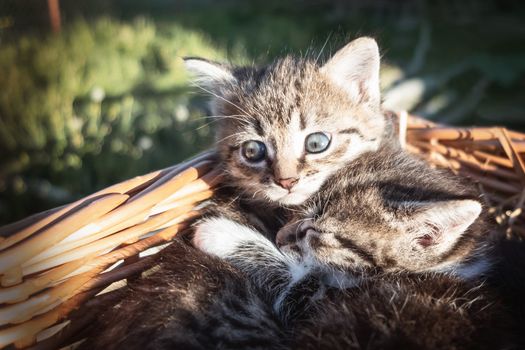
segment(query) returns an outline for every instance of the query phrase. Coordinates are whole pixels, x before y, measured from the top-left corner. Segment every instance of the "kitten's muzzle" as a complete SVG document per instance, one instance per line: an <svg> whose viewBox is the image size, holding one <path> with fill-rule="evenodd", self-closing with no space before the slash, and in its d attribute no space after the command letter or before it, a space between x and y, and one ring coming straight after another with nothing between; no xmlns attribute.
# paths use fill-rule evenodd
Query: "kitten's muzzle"
<svg viewBox="0 0 525 350"><path fill-rule="evenodd" d="M312 219L307 219L305 220L297 221L286 225L277 232L276 239L276 243L278 247L286 246L287 245L296 243L301 240L305 238L309 230L315 231Z"/></svg>
<svg viewBox="0 0 525 350"><path fill-rule="evenodd" d="M276 182L276 183L283 188L289 191L291 190L293 186L297 183L299 179L294 177L289 177L291 178L279 179Z"/></svg>

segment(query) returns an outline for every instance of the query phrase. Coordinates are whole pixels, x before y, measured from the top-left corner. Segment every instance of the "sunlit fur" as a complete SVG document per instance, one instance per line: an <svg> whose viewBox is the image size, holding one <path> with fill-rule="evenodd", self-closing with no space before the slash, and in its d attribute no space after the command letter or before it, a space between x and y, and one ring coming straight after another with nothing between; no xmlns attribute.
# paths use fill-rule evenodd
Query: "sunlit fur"
<svg viewBox="0 0 525 350"><path fill-rule="evenodd" d="M364 153L377 150L386 131L385 118L381 112L379 100L365 97L379 93L379 84L368 86L372 76L379 74L377 45L370 39L362 39L342 50L324 65L306 58L287 57L280 59L265 67L253 67L231 68L196 59L190 59L190 68L200 74L195 84L214 96L211 106L216 123L217 145L224 169L229 176L229 181L254 198L285 205L301 204L319 189L329 176ZM240 150L242 143L251 140L257 140L265 143L269 155L262 161L254 164L244 159ZM305 140L308 135L317 132L327 133L331 138L330 145L326 151L316 154L305 153ZM298 178L297 184L289 191L278 185L276 181L292 177ZM349 74L346 85L342 81L348 70L354 68L353 75ZM340 67L345 59L348 69ZM222 75L216 72L223 69ZM365 87L366 91L358 89Z"/></svg>
<svg viewBox="0 0 525 350"><path fill-rule="evenodd" d="M318 190L327 178L347 163L353 160L366 151L373 151L378 147L383 131L383 118L379 110L371 110L356 101L352 101L339 89L323 76L312 62L287 58L279 61L265 69L240 76L240 86L243 93L239 96L240 91L223 92L225 98L233 101L239 108L220 100L216 101L215 114L222 115L242 115L242 120L227 118L220 122L218 133L218 147L225 162L225 168L238 185L270 200L284 204L292 205L301 203ZM259 164L249 164L242 158L238 146L247 140L260 140L266 144L269 157ZM315 132L325 132L331 135L331 143L327 151L317 154L309 154L304 151L305 136ZM276 175L284 178L296 176L299 180L290 193L276 184Z"/></svg>

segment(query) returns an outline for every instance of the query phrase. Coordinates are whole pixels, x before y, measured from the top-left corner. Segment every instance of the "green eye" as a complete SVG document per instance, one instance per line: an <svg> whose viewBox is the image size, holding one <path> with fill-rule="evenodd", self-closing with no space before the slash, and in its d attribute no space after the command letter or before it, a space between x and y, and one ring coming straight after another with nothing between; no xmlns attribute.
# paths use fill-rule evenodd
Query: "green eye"
<svg viewBox="0 0 525 350"><path fill-rule="evenodd" d="M241 151L244 158L250 162L258 162L265 158L266 154L266 148L265 144L259 141L251 140L243 143L241 147Z"/></svg>
<svg viewBox="0 0 525 350"><path fill-rule="evenodd" d="M305 144L305 148L308 153L320 153L324 151L329 147L331 139L328 135L322 132L317 132L311 134L306 137Z"/></svg>

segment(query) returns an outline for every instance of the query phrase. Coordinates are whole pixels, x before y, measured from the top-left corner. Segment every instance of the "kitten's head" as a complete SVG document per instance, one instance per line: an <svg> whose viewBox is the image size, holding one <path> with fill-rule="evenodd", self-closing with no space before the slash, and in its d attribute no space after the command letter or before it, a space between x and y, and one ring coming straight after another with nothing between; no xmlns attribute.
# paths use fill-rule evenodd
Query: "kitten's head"
<svg viewBox="0 0 525 350"><path fill-rule="evenodd" d="M460 271L485 247L480 239L483 223L479 216L483 207L478 201L470 199L428 200L386 200L374 189L359 191L353 196L343 192L340 196L333 194L331 202L311 208L309 217L285 226L277 235L277 243L285 250L289 249L314 258L323 265L353 270L370 268L382 271L408 271L413 272L442 271L454 272L458 275L468 277L469 273L473 275L479 271Z"/></svg>
<svg viewBox="0 0 525 350"><path fill-rule="evenodd" d="M232 181L245 194L252 198L265 199L285 205L299 205L317 191L329 176L364 153L377 149L385 132L386 122L380 108L379 75L379 55L376 42L369 38L360 38L348 44L337 52L322 66L311 60L288 57L278 60L266 67L260 68L250 67L234 68L196 58L186 58L186 66L197 75L196 84L214 96L212 110L217 122L217 146L226 171Z"/></svg>

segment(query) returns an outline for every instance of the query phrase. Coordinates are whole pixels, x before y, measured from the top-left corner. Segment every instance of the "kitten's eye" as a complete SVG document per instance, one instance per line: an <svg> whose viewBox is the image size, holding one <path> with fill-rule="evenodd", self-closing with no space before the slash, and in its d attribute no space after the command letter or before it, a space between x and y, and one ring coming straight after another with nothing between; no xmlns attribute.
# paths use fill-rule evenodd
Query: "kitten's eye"
<svg viewBox="0 0 525 350"><path fill-rule="evenodd" d="M306 137L305 144L305 148L308 153L320 153L326 150L330 144L331 138L326 134L321 132L317 132L311 134Z"/></svg>
<svg viewBox="0 0 525 350"><path fill-rule="evenodd" d="M260 161L265 157L266 153L266 148L265 144L259 141L251 140L243 143L241 149L242 154L248 161L252 162L256 162Z"/></svg>

